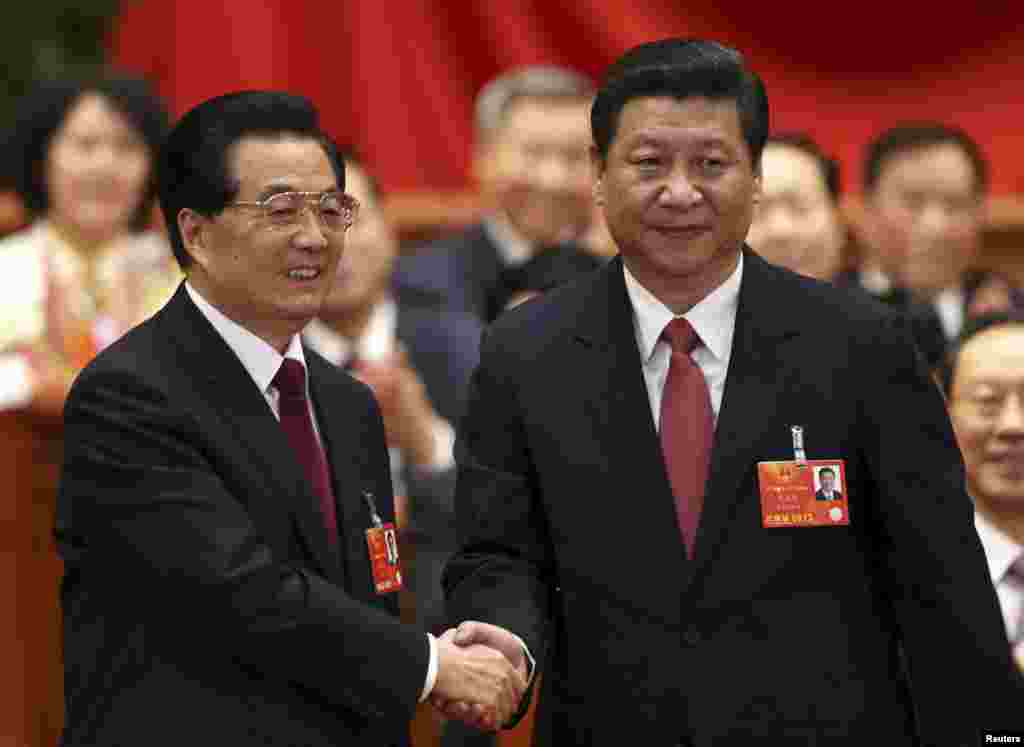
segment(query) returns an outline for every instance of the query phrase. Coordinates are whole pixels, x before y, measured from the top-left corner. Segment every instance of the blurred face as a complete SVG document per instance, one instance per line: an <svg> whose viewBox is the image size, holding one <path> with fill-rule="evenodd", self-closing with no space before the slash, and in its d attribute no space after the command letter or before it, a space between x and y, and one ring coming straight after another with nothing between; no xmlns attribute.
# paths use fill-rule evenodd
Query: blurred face
<svg viewBox="0 0 1024 747"><path fill-rule="evenodd" d="M344 231L327 229L312 209L303 210L294 224L276 225L258 207L229 207L212 219L184 209L178 218L193 264L189 269L189 278L204 297L231 318L282 351L291 336L317 315L333 283L344 244ZM239 182L237 201L254 202L280 192L298 191L321 192L339 188L327 154L313 138L245 136L233 145L227 154L230 171Z"/></svg>
<svg viewBox="0 0 1024 747"><path fill-rule="evenodd" d="M48 149L45 178L48 189L50 219L89 241L107 240L127 230L143 198L151 167L151 156L142 135L100 94L85 93L70 109L62 125L55 134Z"/></svg>
<svg viewBox="0 0 1024 747"><path fill-rule="evenodd" d="M346 233L346 250L338 266L336 279L321 316L328 317L356 312L371 307L387 292L398 248L397 240L373 192L366 174L359 166L349 163L346 169L346 191L360 202L360 210L356 222Z"/></svg>
<svg viewBox="0 0 1024 747"><path fill-rule="evenodd" d="M513 226L529 241L536 244L552 244L573 238L586 228L589 222L591 202L589 103L586 99L564 99L520 98L512 103L499 130L480 146L476 167L482 186L493 195Z"/></svg>
<svg viewBox="0 0 1024 747"><path fill-rule="evenodd" d="M761 164L762 182L762 196L754 214L754 220L747 239L751 246L769 261L808 276L828 280L839 271L842 236L837 212L818 161L812 155L792 146L770 143L763 152Z"/></svg>
<svg viewBox="0 0 1024 747"><path fill-rule="evenodd" d="M967 155L956 144L942 144L909 151L893 156L883 164L877 186L866 202L868 213L867 237L883 266L899 284L925 294L933 294L957 283L977 254L982 226L982 202L976 188L974 171Z"/></svg>
<svg viewBox="0 0 1024 747"><path fill-rule="evenodd" d="M736 255L749 229L759 182L742 130L735 101L694 98L676 100L669 97L632 98L621 111L617 133L603 162L596 155L599 178L594 192L603 206L608 228L631 271L649 290L684 283L698 276L718 275L734 266Z"/></svg>
<svg viewBox="0 0 1024 747"><path fill-rule="evenodd" d="M960 352L950 399L951 416L965 462L969 489L980 505L1003 511L1024 512L1024 324L1011 324L990 329L972 338Z"/></svg>
<svg viewBox="0 0 1024 747"><path fill-rule="evenodd" d="M819 475L822 490L826 492L832 492L834 488L835 478L833 474L829 472L822 471Z"/></svg>

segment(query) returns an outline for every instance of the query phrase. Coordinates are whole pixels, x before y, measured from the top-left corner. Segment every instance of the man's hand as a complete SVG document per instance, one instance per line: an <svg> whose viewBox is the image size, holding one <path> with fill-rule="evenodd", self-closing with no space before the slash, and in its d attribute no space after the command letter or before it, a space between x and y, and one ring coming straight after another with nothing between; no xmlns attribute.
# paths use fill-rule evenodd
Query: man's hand
<svg viewBox="0 0 1024 747"><path fill-rule="evenodd" d="M500 651L477 644L456 645L453 641L454 631L449 631L438 639L438 673L431 696L432 704L442 707L450 703L462 705L459 709L446 709L445 713L484 730L496 730L516 712L526 686L525 679Z"/></svg>
<svg viewBox="0 0 1024 747"><path fill-rule="evenodd" d="M384 361L361 362L352 373L372 389L381 409L385 425L388 446L400 449L413 465L429 466L434 456L434 424L438 417L426 393L425 387L417 371L411 366L405 353L401 352Z"/></svg>
<svg viewBox="0 0 1024 747"><path fill-rule="evenodd" d="M440 638L439 642L451 642L460 647L471 647L484 646L501 654L514 669L525 689L529 674L526 653L520 640L508 631L500 627L483 622L467 621L460 624L457 629L450 629ZM477 704L452 698L447 698L435 687L431 697L432 704L448 717L463 721L470 725L486 730L495 730L510 719L518 708L520 698L516 699L515 707L505 716L497 720L490 719L486 711Z"/></svg>

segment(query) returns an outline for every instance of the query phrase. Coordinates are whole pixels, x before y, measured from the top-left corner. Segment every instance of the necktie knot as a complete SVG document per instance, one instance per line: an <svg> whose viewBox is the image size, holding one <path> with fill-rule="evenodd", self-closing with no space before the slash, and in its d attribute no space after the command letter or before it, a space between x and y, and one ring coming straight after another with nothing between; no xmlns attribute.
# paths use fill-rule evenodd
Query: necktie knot
<svg viewBox="0 0 1024 747"><path fill-rule="evenodd" d="M1020 588L1024 589L1024 553L1022 553L1010 566L1006 572L1005 577L1012 583Z"/></svg>
<svg viewBox="0 0 1024 747"><path fill-rule="evenodd" d="M662 335L671 348L673 353L689 354L700 344L701 340L692 326L686 319L680 317L672 320L665 328Z"/></svg>
<svg viewBox="0 0 1024 747"><path fill-rule="evenodd" d="M291 400L298 399L305 400L306 395L305 378L305 370L302 363L293 359L285 358L274 377L273 382L282 398Z"/></svg>

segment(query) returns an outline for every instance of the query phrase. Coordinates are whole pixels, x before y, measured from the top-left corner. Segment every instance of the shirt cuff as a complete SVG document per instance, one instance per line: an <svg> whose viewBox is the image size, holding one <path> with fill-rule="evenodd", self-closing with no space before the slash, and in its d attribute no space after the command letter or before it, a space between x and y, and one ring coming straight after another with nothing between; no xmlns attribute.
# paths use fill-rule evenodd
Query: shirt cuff
<svg viewBox="0 0 1024 747"><path fill-rule="evenodd" d="M529 687L532 683L536 669L536 663L534 658L528 647L520 637L514 633L511 633L521 646L528 662L527 687Z"/></svg>
<svg viewBox="0 0 1024 747"><path fill-rule="evenodd" d="M30 403L35 392L35 378L27 355L21 354L6 354L0 356L0 410L12 409L22 407Z"/></svg>
<svg viewBox="0 0 1024 747"><path fill-rule="evenodd" d="M424 685L419 701L422 703L428 698L435 685L438 673L439 665L439 659L438 644L435 637L428 633L427 635L430 649L429 662Z"/></svg>

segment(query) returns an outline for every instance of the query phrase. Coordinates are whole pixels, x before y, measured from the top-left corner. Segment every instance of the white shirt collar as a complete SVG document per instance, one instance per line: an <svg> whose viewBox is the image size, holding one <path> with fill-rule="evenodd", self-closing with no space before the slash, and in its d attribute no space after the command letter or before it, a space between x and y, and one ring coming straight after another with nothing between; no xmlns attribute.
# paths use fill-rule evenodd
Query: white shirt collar
<svg viewBox="0 0 1024 747"><path fill-rule="evenodd" d="M732 274L719 286L682 316L691 324L706 348L719 360L728 360L731 347L743 270L743 255L740 251L737 266ZM627 291L633 307L641 355L645 362L650 360L667 324L675 318L675 314L636 279L624 264L624 275Z"/></svg>
<svg viewBox="0 0 1024 747"><path fill-rule="evenodd" d="M306 366L299 334L293 335L288 348L283 356L271 345L244 327L228 317L202 297L196 289L186 282L185 287L188 294L203 315L207 318L240 360L262 393L266 395L285 357L291 358L302 363L305 371ZM306 376L308 392L308 370Z"/></svg>
<svg viewBox="0 0 1024 747"><path fill-rule="evenodd" d="M953 340L959 335L964 323L965 292L961 286L957 285L946 289L937 294L932 302L938 316L947 340Z"/></svg>
<svg viewBox="0 0 1024 747"><path fill-rule="evenodd" d="M318 319L313 320L303 331L303 336L311 347L335 365L343 365L356 355L365 360L374 361L384 359L396 351L398 306L388 297L373 308L365 330L362 336L354 342L336 332Z"/></svg>
<svg viewBox="0 0 1024 747"><path fill-rule="evenodd" d="M535 250L531 243L517 231L503 212L498 212L491 215L483 221L483 229L497 249L503 264L508 267L523 265L534 256Z"/></svg>
<svg viewBox="0 0 1024 747"><path fill-rule="evenodd" d="M876 295L880 295L886 293L892 289L893 285L889 276L880 270L873 268L865 268L859 271L859 281L861 286L868 291Z"/></svg>
<svg viewBox="0 0 1024 747"><path fill-rule="evenodd" d="M981 511L975 511L975 527L984 550L993 584L998 585L1006 574L1010 567L1024 552L1024 546L1018 544L996 526Z"/></svg>

